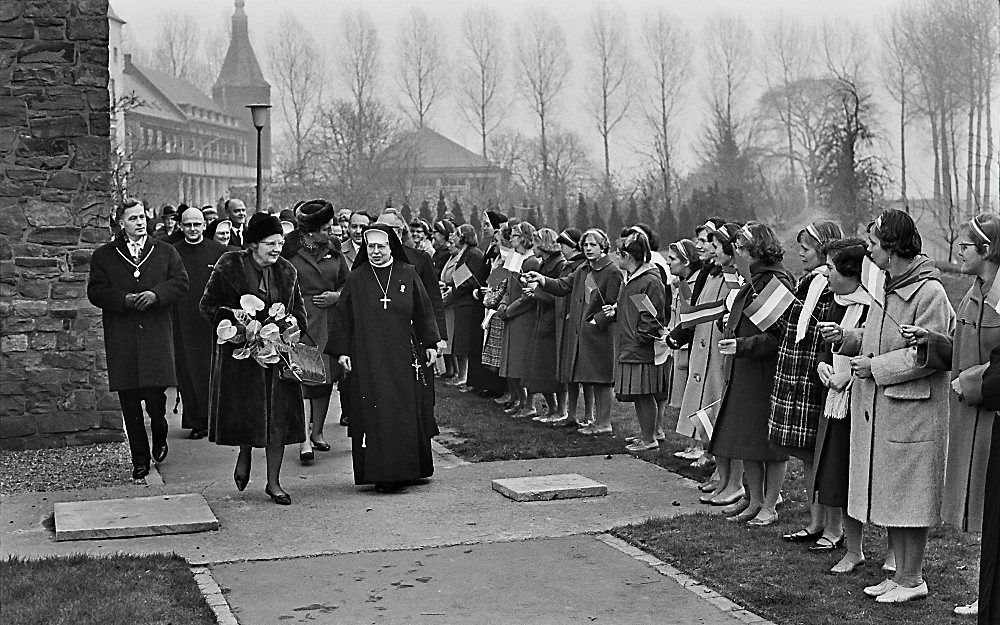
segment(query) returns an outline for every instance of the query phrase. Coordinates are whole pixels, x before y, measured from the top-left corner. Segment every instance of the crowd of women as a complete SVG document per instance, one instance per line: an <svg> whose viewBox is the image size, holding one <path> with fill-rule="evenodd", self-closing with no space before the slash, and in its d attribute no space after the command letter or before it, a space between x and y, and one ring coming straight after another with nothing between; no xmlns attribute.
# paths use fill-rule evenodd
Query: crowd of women
<svg viewBox="0 0 1000 625"><path fill-rule="evenodd" d="M412 283L400 323L422 328L401 366L417 368L415 404L425 405L428 389L419 371L423 356L436 361L436 374L450 387L491 397L510 418L573 428L582 437L612 434L612 398L634 404L639 434L627 441L627 452L655 451L670 427L692 442L681 455L715 471L700 487L704 505L721 507L729 521L760 528L776 524L788 457L802 460L811 501L809 525L782 537L816 551L846 550L831 572L843 575L866 563L862 540L865 523L887 527L886 580L863 591L879 603L899 603L928 595L922 567L929 528L946 521L965 532L984 531L983 583L980 592L980 622L990 622L995 581L997 506L988 504L986 475L999 385L984 382L991 353L1000 348L1000 218L984 213L965 224L958 242L961 271L975 278L956 315L933 263L921 253L921 237L908 213L888 209L868 226L862 238L847 237L833 221L813 221L795 238L804 273L797 281L784 267L784 245L769 225L709 219L687 238L661 246L656 233L647 224L634 224L610 236L600 229L558 231L489 211L481 233L468 224L406 222L391 208L376 219L363 213L335 215L328 202L299 205L296 230L286 236L272 225L262 240L251 242L240 281L265 284L270 239L285 239L283 254L297 273L302 303L293 309L313 342L339 358L329 365L340 386L346 421L364 420L364 394L345 397L346 380L359 376L347 338L364 315L376 319L395 297L393 271L402 260L400 295ZM269 428L253 445L302 443L302 461L325 449L324 422L333 384L309 388L306 428ZM346 291L362 292L367 287L381 304L333 317ZM432 415L416 419L421 440L436 433ZM276 382L261 380L271 402L285 401ZM238 486L250 469L242 451L235 476ZM275 302L292 296L273 285ZM358 266L372 265L362 283ZM273 412L296 412L287 402ZM976 603L957 610L975 614ZM421 463L416 478L430 475Z"/></svg>

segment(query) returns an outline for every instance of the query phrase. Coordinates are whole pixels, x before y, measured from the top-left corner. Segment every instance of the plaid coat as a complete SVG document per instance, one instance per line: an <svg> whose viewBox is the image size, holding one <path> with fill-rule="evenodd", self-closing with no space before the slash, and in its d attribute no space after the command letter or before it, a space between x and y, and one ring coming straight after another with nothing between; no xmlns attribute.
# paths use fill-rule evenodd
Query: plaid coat
<svg viewBox="0 0 1000 625"><path fill-rule="evenodd" d="M816 275L811 273L799 280L795 293L796 299L784 314L784 330L779 346L775 380L771 395L771 412L768 423L768 440L777 445L812 450L816 442L819 420L823 411L826 391L819 379L817 371L818 362L829 359L829 351L819 333L815 319L810 319L806 334L801 342L795 343L796 324L810 284ZM833 303L833 294L826 288L821 294L813 313L816 318L825 321L829 319Z"/></svg>

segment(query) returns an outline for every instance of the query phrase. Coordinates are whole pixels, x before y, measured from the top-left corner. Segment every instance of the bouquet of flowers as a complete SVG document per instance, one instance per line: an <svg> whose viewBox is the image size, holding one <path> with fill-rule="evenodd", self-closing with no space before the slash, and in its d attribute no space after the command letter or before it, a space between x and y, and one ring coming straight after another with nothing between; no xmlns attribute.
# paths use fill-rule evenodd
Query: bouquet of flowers
<svg viewBox="0 0 1000 625"><path fill-rule="evenodd" d="M265 302L250 293L240 298L240 309L232 309L235 322L224 318L216 328L217 344L231 343L240 346L233 351L233 358L239 360L253 358L262 368L281 362L292 368L288 355L299 340L300 330L294 316L287 313L282 303L275 303L267 311L268 317L262 322L256 318L256 314L264 310Z"/></svg>

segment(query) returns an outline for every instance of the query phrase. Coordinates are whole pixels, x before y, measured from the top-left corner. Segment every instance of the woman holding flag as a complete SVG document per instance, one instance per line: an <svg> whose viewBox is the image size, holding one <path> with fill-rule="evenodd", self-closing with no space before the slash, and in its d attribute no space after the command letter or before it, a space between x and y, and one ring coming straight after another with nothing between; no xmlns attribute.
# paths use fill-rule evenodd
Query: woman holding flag
<svg viewBox="0 0 1000 625"><path fill-rule="evenodd" d="M820 220L809 224L798 233L799 256L807 273L799 281L794 292L795 298L787 312L778 353L775 383L771 395L772 408L768 424L769 440L786 453L803 461L806 484L813 483L813 459L819 421L824 405L825 389L819 378L816 365L828 354L826 346L817 330L817 321L827 321L833 302L833 294L828 287L825 244L843 237L841 229L834 221ZM810 523L806 528L784 535L782 539L792 542L815 542L809 550L826 552L842 545L843 533L838 508L831 510L835 516L828 521L818 502L814 500L810 502Z"/></svg>
<svg viewBox="0 0 1000 625"><path fill-rule="evenodd" d="M614 352L613 337L610 330L611 320L600 311L605 304L617 301L622 284L622 275L609 256L610 242L608 236L601 229L589 229L583 235L579 243L586 260L572 275L557 279L547 278L537 272L528 272L526 276L530 283L553 295L567 297L569 309L559 359L560 377L582 385L585 405L585 414L579 433L585 435L612 433L611 419L612 389L614 381Z"/></svg>
<svg viewBox="0 0 1000 625"><path fill-rule="evenodd" d="M725 328L724 338L719 341L720 352L726 356L726 385L709 451L714 455L742 460L747 494L743 510L727 518L731 521L747 523L752 526L766 526L777 522L776 504L783 480L787 455L773 446L768 437L768 421L771 411L771 394L775 378L778 347L784 328L783 314L795 299L791 291L792 279L781 263L785 251L771 227L758 222L750 222L739 229L733 243L736 266L746 281L735 296Z"/></svg>
<svg viewBox="0 0 1000 625"><path fill-rule="evenodd" d="M530 343L534 335L535 309L534 302L524 290L521 280L521 273L537 269L540 263L534 258L531 251L536 228L528 222L522 221L515 224L508 223L504 225L505 235L512 243L513 250L504 266L511 272L507 280L507 288L504 302L497 310L497 316L505 322L500 371L501 377L507 378L513 402L505 411L509 416L520 417L534 416L529 396L523 382L527 377L530 365Z"/></svg>
<svg viewBox="0 0 1000 625"><path fill-rule="evenodd" d="M558 418L565 410L565 396L559 393L560 385L557 378L558 354L556 347L557 329L555 315L555 296L537 289L532 289L530 296L534 301L536 306L533 338L530 342L530 364L526 384L530 396L536 393L542 394L548 406L548 413L533 416L534 421L549 422ZM559 235L553 229L541 228L533 236L533 249L535 256L541 263L537 273L554 279L559 277L566 262L557 239Z"/></svg>
<svg viewBox="0 0 1000 625"><path fill-rule="evenodd" d="M615 392L619 401L634 403L640 429L640 436L625 448L632 453L657 449L660 443L655 439L656 415L656 395L666 393L668 384L664 368L656 364L654 344L664 333L665 288L658 269L651 261L651 251L649 239L644 233L632 231L618 246L618 266L625 274L625 282L615 304L607 304L601 308L604 315L615 320Z"/></svg>
<svg viewBox="0 0 1000 625"><path fill-rule="evenodd" d="M852 421L848 513L854 519L886 526L897 567L893 577L863 590L880 603L899 603L926 596L929 592L921 572L929 527L940 523L944 464L947 442L948 374L916 359L916 350L908 345L900 324L918 326L941 335L949 335L955 327L955 315L932 261L921 254L921 238L910 215L890 208L869 226L868 254L875 265L887 272L884 293L872 293L873 303L863 330L845 330L839 326L823 327L824 338L840 343L837 352L850 358L854 379L851 400Z"/></svg>
<svg viewBox="0 0 1000 625"><path fill-rule="evenodd" d="M679 311L682 306L690 306L694 286L702 264L695 243L688 238L669 244L666 258L670 269L670 273L674 278L671 290L672 299L670 306L672 313L667 323L668 335L679 324ZM670 385L669 406L680 409L688 376L689 347L684 345L673 351L669 367Z"/></svg>
<svg viewBox="0 0 1000 625"><path fill-rule="evenodd" d="M983 373L988 367L992 350L1000 346L1000 235L1000 218L991 214L982 214L975 217L962 228L958 243L961 272L977 278L959 306L952 350L948 338L934 335L929 342L926 328L904 326L904 334L910 344L927 343L932 351L939 351L946 360L951 351L951 382L948 448L942 507L943 520L964 532L978 532L982 530L987 463L991 452L991 439L995 412L983 408ZM978 604L956 607L957 613L970 615L977 612Z"/></svg>
<svg viewBox="0 0 1000 625"><path fill-rule="evenodd" d="M440 280L446 284L443 299L446 309L451 308L453 322L449 330L451 334L448 338L451 354L455 360L456 374L453 380L444 383L449 386L465 387L469 381L470 361L474 367L479 367L483 342L481 325L484 317L484 306L476 296L486 279L482 252L478 248L478 239L474 227L463 223L450 235L448 240L451 256L443 268Z"/></svg>

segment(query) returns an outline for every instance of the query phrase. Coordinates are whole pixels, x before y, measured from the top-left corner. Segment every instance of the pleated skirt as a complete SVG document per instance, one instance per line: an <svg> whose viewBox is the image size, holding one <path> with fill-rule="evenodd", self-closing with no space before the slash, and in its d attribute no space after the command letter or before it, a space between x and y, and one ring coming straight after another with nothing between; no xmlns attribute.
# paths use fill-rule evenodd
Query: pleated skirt
<svg viewBox="0 0 1000 625"><path fill-rule="evenodd" d="M651 363L629 363L617 362L615 366L615 392L618 400L623 402L634 401L640 397L645 396L665 394L669 392L669 382L665 368Z"/></svg>

